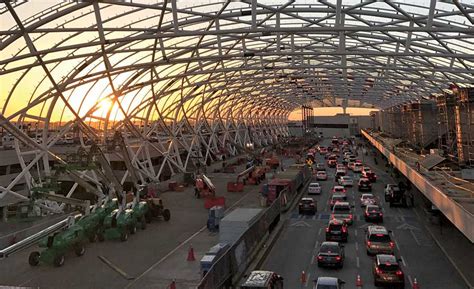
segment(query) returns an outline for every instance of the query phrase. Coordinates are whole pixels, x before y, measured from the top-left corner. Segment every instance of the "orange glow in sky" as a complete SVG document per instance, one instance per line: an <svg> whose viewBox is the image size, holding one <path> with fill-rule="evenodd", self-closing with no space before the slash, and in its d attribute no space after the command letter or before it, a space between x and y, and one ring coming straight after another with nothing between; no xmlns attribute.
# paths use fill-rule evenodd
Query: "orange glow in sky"
<svg viewBox="0 0 474 289"><path fill-rule="evenodd" d="M317 108L313 108L313 114L316 116L330 116L335 115L339 113L343 113L343 109L340 107L315 107ZM376 111L379 109L373 108L364 108L352 107L348 107L346 110L347 113L351 115L368 115L372 111ZM288 119L292 121L296 121L301 120L302 116L302 114L301 109L299 109L294 111L289 115Z"/></svg>

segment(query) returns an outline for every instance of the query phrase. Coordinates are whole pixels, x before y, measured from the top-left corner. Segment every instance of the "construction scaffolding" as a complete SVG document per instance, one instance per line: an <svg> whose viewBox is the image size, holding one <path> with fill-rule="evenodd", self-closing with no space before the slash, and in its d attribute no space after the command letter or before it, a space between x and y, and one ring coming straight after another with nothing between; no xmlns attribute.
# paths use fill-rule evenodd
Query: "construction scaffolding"
<svg viewBox="0 0 474 289"><path fill-rule="evenodd" d="M452 90L445 89L442 93L432 95L435 97L438 111L438 148L442 151L444 156L454 162L458 162L456 130L456 118L455 113L456 101L456 97Z"/></svg>
<svg viewBox="0 0 474 289"><path fill-rule="evenodd" d="M438 120L435 103L431 101L418 101L408 105L407 110L403 113L406 114L408 135L407 139L416 149L424 149L434 143L438 138L438 134L437 130Z"/></svg>
<svg viewBox="0 0 474 289"><path fill-rule="evenodd" d="M407 140L408 140L409 136L413 134L412 118L410 113L408 113L410 104L405 104L400 106L400 121L398 130L400 134L400 138Z"/></svg>
<svg viewBox="0 0 474 289"><path fill-rule="evenodd" d="M474 166L474 86L459 85L453 88L453 91L456 97L455 117L456 123L456 140L459 162L460 165L470 166Z"/></svg>
<svg viewBox="0 0 474 289"><path fill-rule="evenodd" d="M383 132L394 138L399 138L407 141L410 145L419 150L427 148L434 143L435 143L438 138L438 132L437 128L438 124L438 113L434 102L423 100L391 107L386 109L381 112L381 128Z"/></svg>
<svg viewBox="0 0 474 289"><path fill-rule="evenodd" d="M395 106L389 108L384 111L383 116L383 131L389 135L395 138L400 138L402 137L402 133L400 128L401 118L401 110L400 106Z"/></svg>

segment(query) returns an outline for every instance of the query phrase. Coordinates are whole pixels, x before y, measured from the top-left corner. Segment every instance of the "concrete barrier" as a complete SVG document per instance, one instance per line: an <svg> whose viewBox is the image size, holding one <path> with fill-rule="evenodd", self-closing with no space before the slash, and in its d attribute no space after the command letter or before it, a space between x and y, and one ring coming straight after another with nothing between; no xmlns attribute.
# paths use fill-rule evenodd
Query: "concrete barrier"
<svg viewBox="0 0 474 289"><path fill-rule="evenodd" d="M365 131L361 130L362 135L375 147L404 175L446 216L473 244L474 242L474 216L456 201L446 195L443 190L436 186L424 176L411 167L385 147L378 141Z"/></svg>

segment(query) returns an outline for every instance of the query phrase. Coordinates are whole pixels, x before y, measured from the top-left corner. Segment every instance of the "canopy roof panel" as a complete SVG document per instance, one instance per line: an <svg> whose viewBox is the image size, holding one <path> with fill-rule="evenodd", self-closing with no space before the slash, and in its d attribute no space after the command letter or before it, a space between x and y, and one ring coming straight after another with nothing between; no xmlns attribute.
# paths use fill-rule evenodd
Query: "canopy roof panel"
<svg viewBox="0 0 474 289"><path fill-rule="evenodd" d="M303 104L314 102L324 105L337 105L346 99L362 107L382 108L431 95L447 87L450 82L474 83L474 4L470 1L317 1L160 1L132 1L88 2L26 1L0 5L0 72L2 79L2 114L12 121L19 117L46 118L63 121L73 118L154 118L160 115L176 120L185 116L198 119L219 117L217 110L207 114L204 110L221 106L227 108L240 107L239 114L265 107L270 115L287 113Z"/></svg>

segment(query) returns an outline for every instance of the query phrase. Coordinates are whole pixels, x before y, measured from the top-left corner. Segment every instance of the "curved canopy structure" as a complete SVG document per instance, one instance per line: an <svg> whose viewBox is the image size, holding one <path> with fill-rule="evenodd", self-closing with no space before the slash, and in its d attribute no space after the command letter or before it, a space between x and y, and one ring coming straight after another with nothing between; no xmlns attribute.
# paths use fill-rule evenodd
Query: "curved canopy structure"
<svg viewBox="0 0 474 289"><path fill-rule="evenodd" d="M284 124L289 113L296 108L307 104L331 106L342 105L383 108L427 96L447 87L450 82L474 83L474 4L469 1L331 1L259 1L253 0L229 1L133 1L84 1L76 2L22 1L0 4L0 58L2 126L11 134L16 135L15 146L19 156L32 156L21 165L29 187L32 183L30 172L39 163L46 172L50 172L51 148L64 139L73 138L86 147L92 143L105 144L115 131L123 131L126 143L138 147L131 151L131 162L141 175L157 180L164 167L169 166L172 172L185 171L192 158L215 159L217 154L225 150L234 154L248 143L266 144L285 134ZM149 150L156 150L162 158L158 170ZM11 191L12 185L2 191Z"/></svg>

